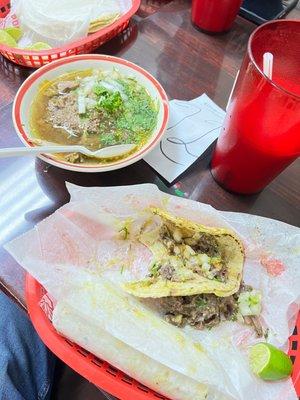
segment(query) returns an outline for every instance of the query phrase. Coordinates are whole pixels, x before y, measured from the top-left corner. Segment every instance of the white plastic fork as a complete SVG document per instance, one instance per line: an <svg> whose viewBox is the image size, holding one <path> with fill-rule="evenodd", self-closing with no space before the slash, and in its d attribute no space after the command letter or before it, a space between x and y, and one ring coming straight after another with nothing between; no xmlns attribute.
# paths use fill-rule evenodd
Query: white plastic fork
<svg viewBox="0 0 300 400"><path fill-rule="evenodd" d="M81 153L88 156L101 159L115 157L120 156L129 152L135 148L137 144L122 144L103 148L96 151L92 151L83 146L77 145L71 146L64 146L56 145L28 147L6 148L0 149L0 158L22 156L26 156L42 154L49 153L47 154L58 153L72 153L74 152Z"/></svg>

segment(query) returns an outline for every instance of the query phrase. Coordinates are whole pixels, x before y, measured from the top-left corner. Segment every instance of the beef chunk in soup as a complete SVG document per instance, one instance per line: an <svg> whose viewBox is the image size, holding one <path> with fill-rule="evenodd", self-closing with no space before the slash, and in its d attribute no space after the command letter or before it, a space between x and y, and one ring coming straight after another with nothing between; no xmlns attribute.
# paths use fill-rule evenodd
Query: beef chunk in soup
<svg viewBox="0 0 300 400"><path fill-rule="evenodd" d="M70 92L70 91L75 89L79 87L79 83L80 82L72 80L74 81L64 81L60 82L57 84L57 88L59 93L63 93Z"/></svg>
<svg viewBox="0 0 300 400"><path fill-rule="evenodd" d="M49 99L48 106L48 115L47 119L52 125L56 127L60 127L66 130L69 134L74 136L81 137L83 133L87 131L91 134L96 134L98 133L102 115L99 111L94 111L90 113L89 118L82 118L78 113L77 96L75 92L70 92L63 95L58 95L53 97ZM99 140L97 144L99 145Z"/></svg>

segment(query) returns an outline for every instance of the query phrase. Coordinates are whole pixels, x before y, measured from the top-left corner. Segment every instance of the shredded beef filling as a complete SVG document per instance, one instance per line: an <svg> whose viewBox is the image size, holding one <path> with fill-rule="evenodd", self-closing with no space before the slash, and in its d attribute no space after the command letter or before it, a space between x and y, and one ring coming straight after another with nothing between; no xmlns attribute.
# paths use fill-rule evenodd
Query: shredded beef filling
<svg viewBox="0 0 300 400"><path fill-rule="evenodd" d="M179 327L190 325L197 329L201 330L205 328L211 328L218 325L222 321L230 320L233 321L237 319L238 307L238 300L239 294L243 291L249 291L253 289L249 286L242 284L240 290L232 296L226 297L218 297L213 294L204 294L189 296L167 297L159 300L162 307L165 313L165 318L167 322ZM253 327L260 338L263 334L263 330L257 317L252 316L250 317L244 317L244 323L253 326Z"/></svg>
<svg viewBox="0 0 300 400"><path fill-rule="evenodd" d="M196 243L197 244L191 245L192 249L198 253L204 253L211 257L217 256L218 254L218 243L214 236L207 234L203 233L196 242Z"/></svg>
<svg viewBox="0 0 300 400"><path fill-rule="evenodd" d="M237 311L237 300L232 296L225 298L218 297L213 294L202 294L193 296L171 297L163 298L161 301L162 306L165 311L166 320L174 325L182 327L186 325L190 325L200 330L205 328L209 328L218 325L221 320L231 320Z"/></svg>
<svg viewBox="0 0 300 400"><path fill-rule="evenodd" d="M160 240L167 250L169 256L163 260L159 260L155 265L154 269L150 271L150 276L155 277L160 276L164 279L174 281L180 281L184 280L180 271L180 267L199 275L203 276L209 279L217 280L222 282L226 281L228 272L216 238L212 235L199 232L185 238L180 229L170 224L165 224L161 227L160 234Z"/></svg>

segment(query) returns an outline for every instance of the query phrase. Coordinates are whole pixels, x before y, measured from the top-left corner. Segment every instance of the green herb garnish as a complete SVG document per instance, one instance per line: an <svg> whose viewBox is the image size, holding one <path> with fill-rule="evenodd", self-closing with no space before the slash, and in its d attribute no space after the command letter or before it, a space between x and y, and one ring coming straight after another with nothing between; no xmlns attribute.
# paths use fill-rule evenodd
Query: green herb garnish
<svg viewBox="0 0 300 400"><path fill-rule="evenodd" d="M238 319L236 314L235 313L231 316L230 320L234 322L236 322Z"/></svg>
<svg viewBox="0 0 300 400"><path fill-rule="evenodd" d="M254 306L260 303L260 300L257 295L249 295L248 302L249 300L249 304L250 308L252 306Z"/></svg>
<svg viewBox="0 0 300 400"><path fill-rule="evenodd" d="M110 122L109 130L106 124L101 124L98 129L100 144L105 147L120 144L132 143L141 144L146 140L156 126L159 107L157 102L153 100L145 88L138 83L134 78L121 78L115 71L112 84L121 89L118 90L111 90L101 85L101 80L93 89L97 102L95 109L102 113L103 120L111 120L113 115L114 120Z"/></svg>
<svg viewBox="0 0 300 400"><path fill-rule="evenodd" d="M127 227L125 225L120 231L119 229L119 233L123 236L121 237L125 240L127 239L129 235L129 231Z"/></svg>
<svg viewBox="0 0 300 400"><path fill-rule="evenodd" d="M212 279L219 282L222 282L222 278L217 276Z"/></svg>
<svg viewBox="0 0 300 400"><path fill-rule="evenodd" d="M101 108L102 107L110 112L113 112L117 110L121 107L123 102L121 96L119 92L115 92L107 95L106 97L102 98L99 99L98 104Z"/></svg>
<svg viewBox="0 0 300 400"><path fill-rule="evenodd" d="M122 106L123 102L121 95L118 91L113 92L108 90L103 87L99 86L94 87L94 92L98 98L98 101L96 107L99 110L103 109L103 108L109 112L114 112L116 111Z"/></svg>
<svg viewBox="0 0 300 400"><path fill-rule="evenodd" d="M150 269L150 272L151 276L156 277L158 275L159 271L159 270L161 267L162 266L156 263L154 263Z"/></svg>
<svg viewBox="0 0 300 400"><path fill-rule="evenodd" d="M158 109L155 103L144 88L137 84L135 79L129 78L125 80L117 80L124 88L125 93L128 98L128 101L124 102L122 114L119 117L117 123L118 128L130 131L135 135L147 131L152 131L156 125Z"/></svg>
<svg viewBox="0 0 300 400"><path fill-rule="evenodd" d="M95 86L93 90L97 97L103 96L107 95L108 91L107 89L100 85L96 86Z"/></svg>
<svg viewBox="0 0 300 400"><path fill-rule="evenodd" d="M200 297L198 298L197 298L195 302L198 308L199 307L205 307L207 305L207 301L204 299Z"/></svg>
<svg viewBox="0 0 300 400"><path fill-rule="evenodd" d="M101 145L107 147L105 146L110 146L114 145L118 143L114 134L112 133L105 133L100 135L100 139Z"/></svg>

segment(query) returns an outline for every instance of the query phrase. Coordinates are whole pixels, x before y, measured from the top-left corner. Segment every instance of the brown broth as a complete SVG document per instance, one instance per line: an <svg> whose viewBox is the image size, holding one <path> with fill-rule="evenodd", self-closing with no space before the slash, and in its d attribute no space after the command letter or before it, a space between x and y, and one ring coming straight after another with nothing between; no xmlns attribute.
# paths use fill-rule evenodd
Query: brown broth
<svg viewBox="0 0 300 400"><path fill-rule="evenodd" d="M84 143L81 141L84 135L83 133L79 136L73 136L63 128L59 127L54 127L53 124L47 121L48 112L48 105L50 100L57 92L56 86L59 82L76 80L76 79L90 76L93 74L93 70L89 69L90 70L78 71L73 71L63 75L51 81L44 81L40 86L38 92L32 102L30 112L30 126L33 138L44 141L64 145L74 145L78 144L83 145L92 150L97 150L104 146L99 143L99 134L94 134L84 137ZM74 153L56 154L56 158L74 163L103 164L110 163L115 160L127 157L130 153L128 153L122 156L103 160L93 158L82 155L77 159L73 157ZM131 153L133 153L139 150L149 139L149 133L145 137L141 137L137 146ZM105 131L106 129L105 122L104 120L103 124Z"/></svg>

